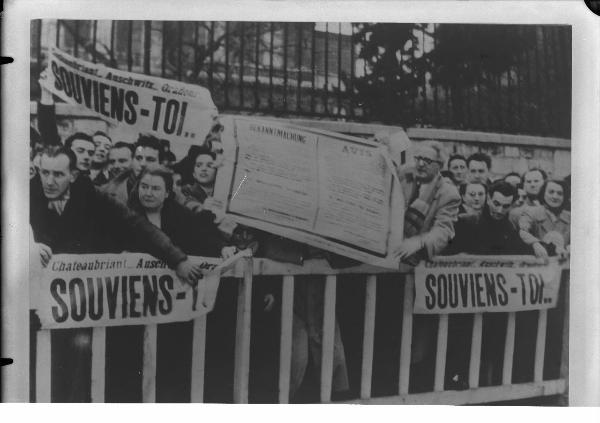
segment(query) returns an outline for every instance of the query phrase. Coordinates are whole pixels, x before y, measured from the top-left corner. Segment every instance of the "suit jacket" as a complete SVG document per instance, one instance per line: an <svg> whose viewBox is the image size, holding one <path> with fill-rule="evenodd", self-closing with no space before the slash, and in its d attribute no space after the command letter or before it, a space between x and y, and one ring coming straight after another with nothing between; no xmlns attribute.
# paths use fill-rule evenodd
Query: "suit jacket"
<svg viewBox="0 0 600 423"><path fill-rule="evenodd" d="M51 247L54 253L82 254L87 253L117 253L125 250L146 252L164 261L173 268L187 257L180 248L176 247L166 235L141 216L107 196L96 191L89 178L78 178L70 186L70 197L61 215L48 208L48 201L44 195L40 179L34 177L30 183L30 221L35 240Z"/></svg>
<svg viewBox="0 0 600 423"><path fill-rule="evenodd" d="M433 200L425 216L423 227L420 234L422 236L428 257L431 258L437 255L446 248L447 244L454 236L454 224L457 219L458 211L461 201L457 188L452 184L443 179L441 185L433 195ZM414 170L412 167L401 172L399 176L403 191L405 202L405 206L407 207L416 182Z"/></svg>

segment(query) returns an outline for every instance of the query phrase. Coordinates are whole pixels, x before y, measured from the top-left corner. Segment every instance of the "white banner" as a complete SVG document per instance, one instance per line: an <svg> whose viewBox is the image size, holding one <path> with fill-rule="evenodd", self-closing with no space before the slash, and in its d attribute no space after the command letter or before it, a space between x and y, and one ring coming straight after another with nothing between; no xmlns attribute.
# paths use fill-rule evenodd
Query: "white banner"
<svg viewBox="0 0 600 423"><path fill-rule="evenodd" d="M207 89L196 85L109 68L101 64L94 64L74 57L52 47L49 53L48 66L40 83L67 103L80 106L96 113L104 119L118 126L125 132L153 133L160 138L187 144L201 144L211 127L213 118L218 112Z"/></svg>
<svg viewBox="0 0 600 423"><path fill-rule="evenodd" d="M221 207L220 211L241 224L260 229L377 266L398 268L398 261L390 254L403 240L404 201L402 191L389 168L380 145L368 140L262 119L228 116L220 118L225 128L222 137L224 153L223 163L218 172L214 195Z"/></svg>
<svg viewBox="0 0 600 423"><path fill-rule="evenodd" d="M136 253L116 254L67 254L55 255L47 266L36 275L32 275L32 299L43 329L131 325L141 325L189 320L207 313L213 308L221 276L226 274L246 252L241 252L226 261L218 258L189 257L195 264L199 264L207 272L194 288L181 282L173 271L163 262L149 255Z"/></svg>
<svg viewBox="0 0 600 423"><path fill-rule="evenodd" d="M544 309L552 308L556 306L560 283L561 267L556 261L543 265L533 256L511 257L483 256L474 258L470 257L439 257L432 261L420 263L415 269L415 295L414 314L440 314L486 312L507 312Z"/></svg>

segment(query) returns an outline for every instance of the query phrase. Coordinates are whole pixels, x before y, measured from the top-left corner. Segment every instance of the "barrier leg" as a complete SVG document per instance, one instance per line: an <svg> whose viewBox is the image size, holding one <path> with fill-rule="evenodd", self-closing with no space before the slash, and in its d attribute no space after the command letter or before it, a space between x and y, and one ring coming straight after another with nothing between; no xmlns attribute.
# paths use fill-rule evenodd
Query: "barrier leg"
<svg viewBox="0 0 600 423"><path fill-rule="evenodd" d="M279 380L279 403L287 404L289 401L291 362L292 353L293 313L294 291L294 276L283 276L283 283L282 291L281 330L280 353Z"/></svg>
<svg viewBox="0 0 600 423"><path fill-rule="evenodd" d="M332 389L333 367L334 344L335 328L335 312L336 290L336 276L329 275L326 279L325 285L324 302L323 329L322 350L320 383L321 389L320 397L322 403L330 402Z"/></svg>
<svg viewBox="0 0 600 423"><path fill-rule="evenodd" d="M36 402L41 403L47 403L51 402L51 330L41 330L37 332L36 347Z"/></svg>
<svg viewBox="0 0 600 423"><path fill-rule="evenodd" d="M143 402L152 403L156 402L156 374L157 352L157 324L145 325L144 334L143 356L142 385L142 396Z"/></svg>
<svg viewBox="0 0 600 423"><path fill-rule="evenodd" d="M204 387L205 365L206 326L206 314L195 319L193 325L192 355L191 382L191 394L190 398L192 403L201 403L204 399Z"/></svg>
<svg viewBox="0 0 600 423"><path fill-rule="evenodd" d="M240 283L238 293L235 350L234 385L233 399L235 403L248 403L249 368L250 356L250 347L252 280L253 263L251 258L245 258L244 267L244 275L243 279Z"/></svg>
<svg viewBox="0 0 600 423"><path fill-rule="evenodd" d="M365 305L364 328L363 339L362 358L361 381L361 399L367 399L371 397L374 345L376 306L376 275L368 275L366 285Z"/></svg>
<svg viewBox="0 0 600 423"><path fill-rule="evenodd" d="M401 340L400 357L399 380L399 395L407 394L409 389L410 368L413 324L414 274L407 274L405 278L404 293L403 312Z"/></svg>
<svg viewBox="0 0 600 423"><path fill-rule="evenodd" d="M101 403L105 402L105 381L106 359L106 327L97 327L93 329L92 340L92 354L91 377L91 401L97 403Z"/></svg>

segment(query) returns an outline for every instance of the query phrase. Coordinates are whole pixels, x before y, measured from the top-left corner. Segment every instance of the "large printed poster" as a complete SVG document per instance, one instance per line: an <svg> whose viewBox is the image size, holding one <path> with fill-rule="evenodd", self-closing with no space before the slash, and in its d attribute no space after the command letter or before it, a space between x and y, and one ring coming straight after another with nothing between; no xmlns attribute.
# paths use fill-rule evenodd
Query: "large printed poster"
<svg viewBox="0 0 600 423"><path fill-rule="evenodd" d="M398 263L391 253L402 241L404 202L401 190L391 171L381 146L368 140L261 119L228 116L221 119L225 127L222 139L224 150L224 160L217 177L215 196L222 205L222 211L238 223L260 229L374 265L397 268Z"/></svg>

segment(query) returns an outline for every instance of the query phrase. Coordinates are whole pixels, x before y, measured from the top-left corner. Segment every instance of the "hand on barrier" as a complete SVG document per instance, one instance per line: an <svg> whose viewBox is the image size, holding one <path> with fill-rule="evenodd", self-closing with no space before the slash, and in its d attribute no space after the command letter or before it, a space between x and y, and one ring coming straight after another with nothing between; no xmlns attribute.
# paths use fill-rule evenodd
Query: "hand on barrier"
<svg viewBox="0 0 600 423"><path fill-rule="evenodd" d="M394 255L400 259L403 259L412 255L424 247L420 237L414 237L412 238L405 239L403 243L394 251Z"/></svg>
<svg viewBox="0 0 600 423"><path fill-rule="evenodd" d="M177 264L176 271L177 275L183 283L193 286L197 284L198 280L203 278L202 270L200 266L192 263L189 258Z"/></svg>
<svg viewBox="0 0 600 423"><path fill-rule="evenodd" d="M544 247L540 242L536 242L532 245L534 253L536 257L542 259L547 260L549 256L548 257L548 253Z"/></svg>
<svg viewBox="0 0 600 423"><path fill-rule="evenodd" d="M53 253L51 248L48 246L42 243L36 243L39 253L42 266L42 267L46 267L48 264L51 258Z"/></svg>

